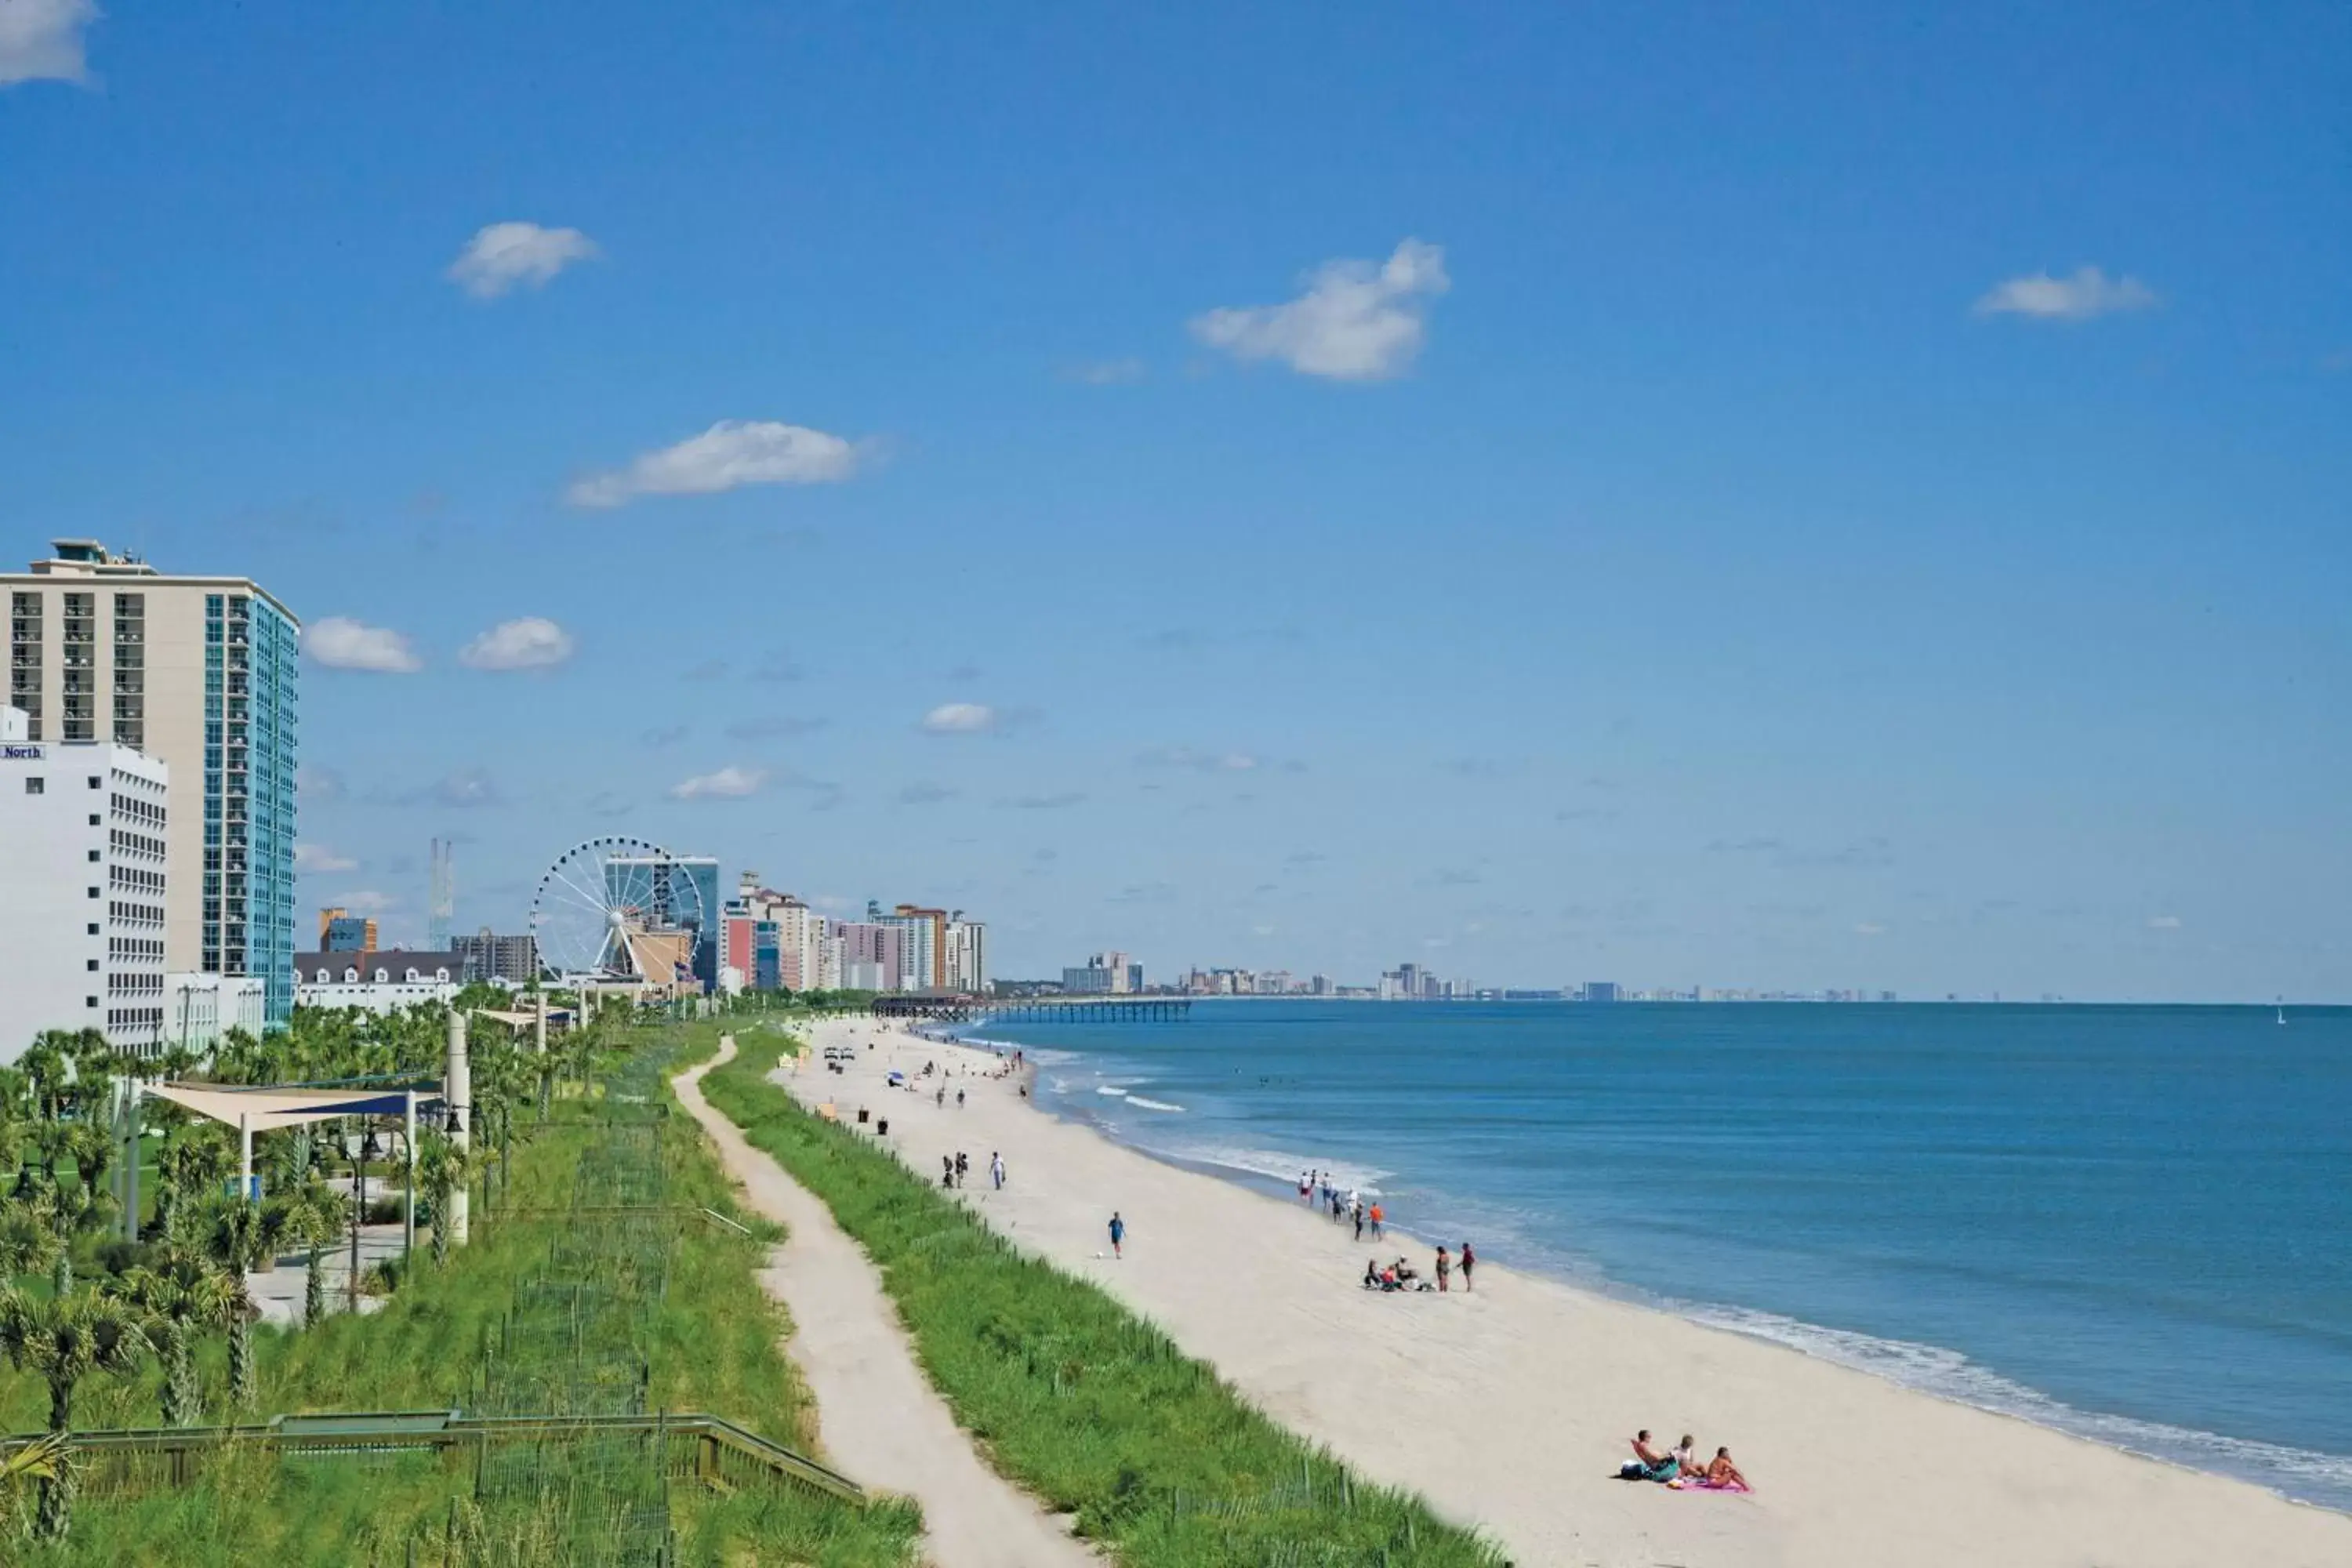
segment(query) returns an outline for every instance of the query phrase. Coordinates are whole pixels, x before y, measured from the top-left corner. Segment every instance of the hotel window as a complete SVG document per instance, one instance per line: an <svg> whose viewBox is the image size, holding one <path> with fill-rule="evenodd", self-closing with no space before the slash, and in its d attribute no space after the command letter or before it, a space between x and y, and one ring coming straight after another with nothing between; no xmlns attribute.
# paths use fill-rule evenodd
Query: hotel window
<svg viewBox="0 0 2352 1568"><path fill-rule="evenodd" d="M42 680L44 615L44 597L37 592L16 592L11 595L9 702L28 715L27 740L42 741Z"/></svg>

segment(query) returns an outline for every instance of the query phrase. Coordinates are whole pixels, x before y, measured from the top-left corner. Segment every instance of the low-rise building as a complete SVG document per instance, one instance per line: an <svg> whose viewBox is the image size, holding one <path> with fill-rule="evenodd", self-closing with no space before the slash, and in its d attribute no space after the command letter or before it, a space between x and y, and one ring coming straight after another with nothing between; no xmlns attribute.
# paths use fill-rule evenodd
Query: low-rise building
<svg viewBox="0 0 2352 1568"><path fill-rule="evenodd" d="M232 976L195 972L174 972L166 975L162 1048L183 1048L201 1055L210 1052L223 1035L235 1028L258 1037L267 1028L267 982L259 975Z"/></svg>
<svg viewBox="0 0 2352 1568"><path fill-rule="evenodd" d="M464 980L464 957L456 951L433 952L390 949L369 953L314 952L295 955L297 1005L331 1009L353 1008L382 1015L421 1004L451 1002Z"/></svg>

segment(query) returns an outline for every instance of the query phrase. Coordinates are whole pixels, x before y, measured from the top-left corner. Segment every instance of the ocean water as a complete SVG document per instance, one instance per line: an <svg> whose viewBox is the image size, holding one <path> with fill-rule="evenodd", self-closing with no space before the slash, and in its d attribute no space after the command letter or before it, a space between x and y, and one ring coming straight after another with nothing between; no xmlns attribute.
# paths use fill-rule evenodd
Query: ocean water
<svg viewBox="0 0 2352 1568"><path fill-rule="evenodd" d="M2221 1007L1453 1004L1206 1003L1181 1024L993 1024L979 1033L1035 1048L1042 1104L1146 1150L1286 1194L1310 1164L1381 1192L1396 1225L1428 1241L1474 1239L1482 1257L1631 1296L1930 1390L2335 1508L2352 1510L2352 1010Z"/></svg>

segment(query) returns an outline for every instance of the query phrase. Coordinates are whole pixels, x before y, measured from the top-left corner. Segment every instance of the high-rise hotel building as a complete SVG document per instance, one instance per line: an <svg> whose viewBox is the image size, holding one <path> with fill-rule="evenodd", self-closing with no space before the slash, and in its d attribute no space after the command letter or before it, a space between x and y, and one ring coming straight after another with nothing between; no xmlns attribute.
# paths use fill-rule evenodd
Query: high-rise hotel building
<svg viewBox="0 0 2352 1568"><path fill-rule="evenodd" d="M167 858L165 947L170 969L263 978L268 1026L282 1026L294 1005L293 915L299 620L250 578L167 574L92 541L62 540L26 574L0 574L9 610L7 703L26 713L30 742L118 743L168 763L173 795L163 835Z"/></svg>

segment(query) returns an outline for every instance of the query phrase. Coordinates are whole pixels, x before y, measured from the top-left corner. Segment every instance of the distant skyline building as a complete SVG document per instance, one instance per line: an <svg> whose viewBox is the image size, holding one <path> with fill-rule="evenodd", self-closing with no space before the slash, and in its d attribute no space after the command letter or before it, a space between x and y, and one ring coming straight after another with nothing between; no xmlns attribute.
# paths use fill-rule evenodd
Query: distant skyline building
<svg viewBox="0 0 2352 1568"><path fill-rule="evenodd" d="M452 937L447 948L459 955L462 964L461 982L468 984L502 980L520 986L537 979L541 970L536 937L529 932L518 935L497 934L487 925L475 933Z"/></svg>
<svg viewBox="0 0 2352 1568"><path fill-rule="evenodd" d="M947 990L962 994L981 994L990 988L985 947L985 927L982 922L966 919L962 910L951 910L943 929L943 984Z"/></svg>
<svg viewBox="0 0 2352 1568"><path fill-rule="evenodd" d="M171 574L90 539L62 539L26 573L0 574L10 609L8 701L26 712L28 742L81 744L110 741L157 758L171 769L179 803L165 836L169 893L163 939L173 969L263 978L268 1027L283 1027L293 1007L295 775L298 760L299 619L250 577Z"/></svg>
<svg viewBox="0 0 2352 1568"><path fill-rule="evenodd" d="M319 944L321 952L373 952L379 944L377 924L374 919L352 915L341 907L330 907L320 910Z"/></svg>
<svg viewBox="0 0 2352 1568"><path fill-rule="evenodd" d="M170 769L159 760L114 742L36 742L29 740L30 721L19 709L0 709L0 867L5 867L5 894L0 896L0 951L7 953L8 981L0 986L0 1064L18 1058L42 1030L98 1029L117 1047L152 1057L163 1044L168 948Z"/></svg>

